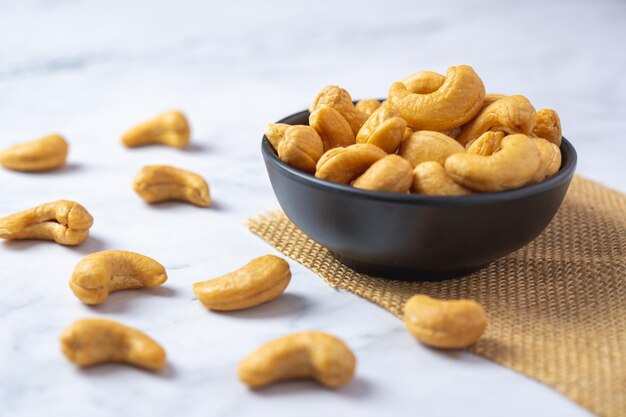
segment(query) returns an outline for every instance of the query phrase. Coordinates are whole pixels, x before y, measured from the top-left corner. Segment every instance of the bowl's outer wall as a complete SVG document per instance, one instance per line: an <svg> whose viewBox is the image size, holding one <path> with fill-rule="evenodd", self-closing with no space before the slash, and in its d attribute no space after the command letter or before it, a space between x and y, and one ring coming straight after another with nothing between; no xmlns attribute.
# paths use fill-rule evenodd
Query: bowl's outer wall
<svg viewBox="0 0 626 417"><path fill-rule="evenodd" d="M274 192L284 212L310 238L331 250L344 263L361 271L379 275L408 277L414 272L414 279L434 278L438 275L454 275L475 269L512 252L533 240L544 230L558 210L566 193L573 174L553 187L507 199L496 199L479 204L445 205L427 204L407 204L406 200L381 200L356 197L348 192L312 186L281 169L277 160L264 152L265 163ZM307 113L300 113L284 120L290 124L307 124Z"/></svg>

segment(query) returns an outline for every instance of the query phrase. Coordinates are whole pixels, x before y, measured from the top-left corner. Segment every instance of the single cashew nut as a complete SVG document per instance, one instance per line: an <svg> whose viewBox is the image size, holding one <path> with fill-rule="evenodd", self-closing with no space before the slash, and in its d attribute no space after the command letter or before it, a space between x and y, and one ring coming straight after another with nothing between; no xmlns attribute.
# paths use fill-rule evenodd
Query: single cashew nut
<svg viewBox="0 0 626 417"><path fill-rule="evenodd" d="M428 195L465 195L472 194L471 190L455 182L448 174L442 165L436 161L427 161L419 164L413 171L412 188L413 192Z"/></svg>
<svg viewBox="0 0 626 417"><path fill-rule="evenodd" d="M292 125L280 123L268 123L265 129L264 134L273 146L276 151L280 142L284 137L285 131Z"/></svg>
<svg viewBox="0 0 626 417"><path fill-rule="evenodd" d="M225 311L245 309L273 300L282 294L290 282L291 276L289 264L281 258L271 255L266 255L254 259L244 266L232 272L220 277L201 282L194 283L192 289L197 298L207 307L212 310Z"/></svg>
<svg viewBox="0 0 626 417"><path fill-rule="evenodd" d="M536 123L532 132L533 135L544 139L560 147L562 137L562 133L560 119L557 112L551 109L539 109L536 114Z"/></svg>
<svg viewBox="0 0 626 417"><path fill-rule="evenodd" d="M89 235L89 229L93 223L93 218L83 206L75 202L66 200L59 200L41 205L0 219L0 238L9 239L28 239L51 240L63 245L78 245L87 239Z"/></svg>
<svg viewBox="0 0 626 417"><path fill-rule="evenodd" d="M399 111L386 101L385 104L381 105L367 120L363 125L356 136L356 143L368 143L377 146L382 149L387 153L394 153L398 148L406 132L407 126L406 121L399 116Z"/></svg>
<svg viewBox="0 0 626 417"><path fill-rule="evenodd" d="M350 95L346 90L334 85L330 85L325 87L319 92L309 110L311 114L316 110L325 107L331 107L341 114L350 125L355 136L368 117L366 114L356 109L353 103Z"/></svg>
<svg viewBox="0 0 626 417"><path fill-rule="evenodd" d="M425 295L414 295L406 303L404 307L404 322L410 332L421 342L430 346L446 349L459 349L467 347L475 343L485 331L487 323L487 316L481 305L472 300L453 300L449 301L433 299Z"/></svg>
<svg viewBox="0 0 626 417"><path fill-rule="evenodd" d="M330 107L325 107L317 110L310 114L309 119L309 124L320 136L324 146L324 151L337 147L344 147L355 143L355 137L349 124L339 112Z"/></svg>
<svg viewBox="0 0 626 417"><path fill-rule="evenodd" d="M34 172L51 170L59 167L63 165L67 157L69 146L66 140L59 135L54 134L46 136L36 140L12 146L0 152L0 165L11 170L27 172Z"/></svg>
<svg viewBox="0 0 626 417"><path fill-rule="evenodd" d="M316 164L324 152L324 145L318 133L311 126L297 125L286 129L283 140L279 143L277 151L278 157L284 162L293 167L309 173L314 173Z"/></svg>
<svg viewBox="0 0 626 417"><path fill-rule="evenodd" d="M122 137L122 143L126 146L131 148L148 145L157 144L169 146L181 149L186 147L190 141L190 126L184 114L178 111L170 111L161 114L154 118L138 125L126 132Z"/></svg>
<svg viewBox="0 0 626 417"><path fill-rule="evenodd" d="M436 72L428 71L419 71L406 78L402 81L408 91L418 94L428 94L437 90L442 86L446 79L446 77Z"/></svg>
<svg viewBox="0 0 626 417"><path fill-rule="evenodd" d="M368 116L370 116L375 110L381 106L381 102L377 99L372 98L368 99L359 100L355 106L358 111L360 111Z"/></svg>
<svg viewBox="0 0 626 417"><path fill-rule="evenodd" d="M64 355L72 362L82 367L87 367L104 363L126 363L150 370L158 370L164 368L166 361L166 354L164 350L159 344L142 332L112 320L102 319L80 319L69 326L61 333L61 349Z"/></svg>
<svg viewBox="0 0 626 417"><path fill-rule="evenodd" d="M557 173L561 165L561 154L560 149L557 145L542 138L532 138L533 143L536 145L539 151L541 162L537 170L529 182L531 183L541 182Z"/></svg>
<svg viewBox="0 0 626 417"><path fill-rule="evenodd" d="M422 130L413 133L410 137L403 141L399 151L399 155L406 159L414 167L425 161L436 161L443 165L448 157L455 153L464 153L466 149L455 140L439 132Z"/></svg>
<svg viewBox="0 0 626 417"><path fill-rule="evenodd" d="M212 201L210 195L208 185L204 179L199 175L195 173L170 166L159 165L157 166L146 166L142 168L134 178L133 186L134 190L142 199L148 203L155 203L173 200L185 201L200 207L209 207Z"/></svg>
<svg viewBox="0 0 626 417"><path fill-rule="evenodd" d="M325 387L334 388L344 385L352 379L356 368L356 358L348 346L338 338L326 333L312 331L293 334L273 340L259 347L242 361L239 365L238 373L241 381L253 388L259 388L278 381L301 379L313 379Z"/></svg>
<svg viewBox="0 0 626 417"><path fill-rule="evenodd" d="M373 164L360 176L356 179L352 185L357 188L376 191L381 191L405 193L409 191L412 181L412 168L410 163L403 158L395 154L390 154L377 161Z"/></svg>
<svg viewBox="0 0 626 417"><path fill-rule="evenodd" d="M487 93L485 96L482 107L483 109L495 102L503 98L507 97L507 95L501 94L491 93Z"/></svg>
<svg viewBox="0 0 626 417"><path fill-rule="evenodd" d="M342 184L349 184L361 175L374 163L387 155L384 151L375 145L367 144L356 144L343 148L335 148L328 151L318 160L315 177Z"/></svg>
<svg viewBox="0 0 626 417"><path fill-rule="evenodd" d="M493 154L488 156L466 153L460 153L452 155L445 161L445 169L453 180L466 187L483 192L500 191L521 187L529 182L539 167L541 160L537 146L525 135L515 134L504 137L501 142L500 150Z"/></svg>
<svg viewBox="0 0 626 417"><path fill-rule="evenodd" d="M467 143L466 147L468 153L486 156L490 155L496 152L500 149L501 141L506 135L506 133L499 131L487 131L477 138Z"/></svg>
<svg viewBox="0 0 626 417"><path fill-rule="evenodd" d="M454 128L471 120L480 110L484 99L485 89L480 77L475 73L471 67L462 65L448 68L446 79L438 89L430 93L422 94L413 93L401 82L393 83L389 90L388 101L398 109L402 118L407 121L409 126L415 130L428 130L441 131Z"/></svg>
<svg viewBox="0 0 626 417"><path fill-rule="evenodd" d="M120 290L159 286L167 280L167 275L164 267L153 259L137 253L118 250L108 250L90 254L83 258L76 266L70 280L70 287L74 294L85 304L96 305L105 301L108 297L109 293Z"/></svg>
<svg viewBox="0 0 626 417"><path fill-rule="evenodd" d="M509 134L520 133L525 135L529 135L535 125L536 117L536 113L534 108L526 97L519 95L514 95L503 98L496 101L481 111L475 118L465 125L457 140L464 146L469 142L478 137L487 131L501 131Z"/></svg>

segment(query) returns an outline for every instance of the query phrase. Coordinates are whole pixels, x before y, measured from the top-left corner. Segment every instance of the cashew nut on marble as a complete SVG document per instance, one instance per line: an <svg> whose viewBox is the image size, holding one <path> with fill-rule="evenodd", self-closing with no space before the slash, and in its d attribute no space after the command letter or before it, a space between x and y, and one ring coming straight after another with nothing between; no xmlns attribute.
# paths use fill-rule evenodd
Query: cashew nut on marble
<svg viewBox="0 0 626 417"><path fill-rule="evenodd" d="M455 153L465 153L465 148L452 138L440 132L422 130L413 133L407 139L403 141L399 151L399 155L406 159L414 168L422 162L431 161L435 161L443 165L446 159L451 155Z"/></svg>
<svg viewBox="0 0 626 417"><path fill-rule="evenodd" d="M323 88L317 95L309 109L310 113L313 113L314 111L324 107L331 107L341 114L351 127L354 135L356 136L359 130L368 118L368 115L356 109L352 101L350 94L344 89L334 85L330 85Z"/></svg>
<svg viewBox="0 0 626 417"><path fill-rule="evenodd" d="M409 191L412 181L412 168L409 162L403 158L395 154L390 154L375 162L360 176L351 184L356 188L378 191L394 192L405 193Z"/></svg>
<svg viewBox="0 0 626 417"><path fill-rule="evenodd" d="M140 124L127 131L122 137L122 143L126 146L131 148L149 145L157 144L169 146L181 149L186 147L190 141L190 126L184 114L178 111L170 111L161 114L154 118Z"/></svg>
<svg viewBox="0 0 626 417"><path fill-rule="evenodd" d="M310 114L309 121L309 125L318 133L322 140L324 147L324 151L337 147L344 147L355 143L355 137L350 126L341 114L331 107L323 107Z"/></svg>
<svg viewBox="0 0 626 417"><path fill-rule="evenodd" d="M53 134L41 138L36 140L12 146L0 152L0 165L8 169L17 171L30 172L46 171L58 168L64 165L67 157L69 146L66 140L59 135Z"/></svg>
<svg viewBox="0 0 626 417"><path fill-rule="evenodd" d="M448 174L442 165L436 161L428 161L420 163L413 171L412 191L416 193L428 195L465 195L472 194L471 190L455 182Z"/></svg>
<svg viewBox="0 0 626 417"><path fill-rule="evenodd" d="M374 163L387 155L385 151L374 145L365 143L361 144L356 144L343 148L335 148L328 151L320 158L317 164L315 175L318 178L342 184L349 184L360 176Z"/></svg>
<svg viewBox="0 0 626 417"><path fill-rule="evenodd" d="M316 164L324 152L324 145L320 136L311 126L295 125L286 129L283 139L279 144L277 150L278 157L284 162L293 167L309 173L314 173Z"/></svg>
<svg viewBox="0 0 626 417"><path fill-rule="evenodd" d="M399 110L387 102L386 102L376 109L363 125L356 136L356 143L367 143L377 146L382 149L387 153L394 153L398 148L404 137L407 127L406 121L400 117Z"/></svg>
<svg viewBox="0 0 626 417"><path fill-rule="evenodd" d="M171 166L160 165L156 166L146 166L142 168L134 178L133 189L142 199L148 203L156 203L173 200L185 201L200 207L209 207L212 203L210 195L208 185L204 179L198 174Z"/></svg>

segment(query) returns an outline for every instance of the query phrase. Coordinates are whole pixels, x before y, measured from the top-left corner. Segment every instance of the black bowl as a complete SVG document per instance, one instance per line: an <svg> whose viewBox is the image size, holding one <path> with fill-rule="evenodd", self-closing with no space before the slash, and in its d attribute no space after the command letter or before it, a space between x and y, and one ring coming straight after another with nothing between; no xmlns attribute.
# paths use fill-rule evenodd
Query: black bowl
<svg viewBox="0 0 626 417"><path fill-rule="evenodd" d="M357 271L390 278L412 280L428 280L448 278L469 273L520 248L535 239L548 225L560 207L575 171L577 157L575 148L564 138L561 145L562 165L558 173L544 182L509 191L461 196L432 196L368 191L319 179L289 166L279 159L267 138L263 137L262 152L273 189L280 205L290 220L308 236L331 251L338 260ZM283 118L279 123L296 124L308 124L308 110Z"/></svg>

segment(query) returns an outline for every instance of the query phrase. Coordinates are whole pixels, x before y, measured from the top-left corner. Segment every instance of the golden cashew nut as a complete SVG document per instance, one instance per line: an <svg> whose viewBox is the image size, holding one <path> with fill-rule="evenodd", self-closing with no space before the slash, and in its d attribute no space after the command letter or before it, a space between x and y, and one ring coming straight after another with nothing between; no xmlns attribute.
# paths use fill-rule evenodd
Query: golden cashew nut
<svg viewBox="0 0 626 417"><path fill-rule="evenodd" d="M292 125L280 123L268 123L265 129L264 134L272 145L276 151L280 142L284 137L285 131Z"/></svg>
<svg viewBox="0 0 626 417"><path fill-rule="evenodd" d="M166 363L166 354L164 350L158 343L142 332L114 321L105 319L83 319L75 322L66 328L61 335L61 350L68 360L81 367L87 367L104 363L125 363L155 371L163 368Z"/></svg>
<svg viewBox="0 0 626 417"><path fill-rule="evenodd" d="M373 164L360 176L352 183L353 187L369 190L405 193L409 191L412 181L412 168L410 163L403 158L395 154L390 154L377 161Z"/></svg>
<svg viewBox="0 0 626 417"><path fill-rule="evenodd" d="M275 382L298 379L313 379L325 387L334 388L344 385L352 379L356 368L356 358L348 346L341 340L329 334L318 332L304 332L293 334L273 340L259 347L242 361L239 365L238 373L241 381L252 388L259 388Z"/></svg>
<svg viewBox="0 0 626 417"><path fill-rule="evenodd" d="M539 151L541 162L537 170L529 182L531 183L541 182L557 173L561 165L561 154L560 149L557 145L542 138L532 138L533 143L536 145Z"/></svg>
<svg viewBox="0 0 626 417"><path fill-rule="evenodd" d="M325 87L319 92L309 110L311 114L316 110L326 107L331 107L341 114L350 125L355 136L368 117L366 114L356 109L352 101L350 94L344 89L334 85L330 85Z"/></svg>
<svg viewBox="0 0 626 417"><path fill-rule="evenodd" d="M93 223L93 218L83 206L75 202L66 200L59 200L41 205L0 219L0 238L9 239L28 239L51 240L63 245L77 245L85 241L89 235L89 229Z"/></svg>
<svg viewBox="0 0 626 417"><path fill-rule="evenodd" d="M455 140L439 132L422 130L415 132L407 139L403 141L399 151L399 155L406 159L414 167L425 161L436 161L443 165L448 157L455 153L464 153L466 149Z"/></svg>
<svg viewBox="0 0 626 417"><path fill-rule="evenodd" d="M201 282L194 283L192 289L197 298L207 307L212 310L223 311L246 309L273 300L282 294L290 282L291 276L289 264L281 258L271 255L266 255L254 259L244 266L232 272L220 277Z"/></svg>
<svg viewBox="0 0 626 417"><path fill-rule="evenodd" d="M467 143L466 147L468 153L486 156L490 155L496 152L500 149L501 141L506 135L506 133L499 131L487 131L477 138Z"/></svg>
<svg viewBox="0 0 626 417"><path fill-rule="evenodd" d="M471 190L455 182L448 174L442 165L436 161L427 161L421 163L413 170L412 187L412 191L416 193L428 195L466 195L473 194Z"/></svg>
<svg viewBox="0 0 626 417"><path fill-rule="evenodd" d="M536 123L532 132L533 135L544 139L560 147L562 137L562 133L560 119L557 112L551 109L539 109L536 114Z"/></svg>
<svg viewBox="0 0 626 417"><path fill-rule="evenodd" d="M83 258L76 266L70 280L70 287L74 294L85 304L96 305L105 301L108 297L109 293L120 290L159 286L167 280L167 275L164 267L153 259L137 253L118 250L108 250L90 254Z"/></svg>
<svg viewBox="0 0 626 417"><path fill-rule="evenodd" d="M406 121L399 116L399 111L387 102L382 105L368 118L359 131L356 137L356 143L368 143L377 146L382 149L387 153L394 153L398 148L406 132L407 126Z"/></svg>
<svg viewBox="0 0 626 417"><path fill-rule="evenodd" d="M381 106L381 102L377 99L371 98L369 99L365 99L361 100L356 103L355 108L363 113L369 117L373 112Z"/></svg>
<svg viewBox="0 0 626 417"><path fill-rule="evenodd" d="M278 157L284 162L293 167L309 173L314 173L316 164L324 152L324 145L321 138L317 132L311 126L297 125L286 129L283 140L279 143L277 151Z"/></svg>
<svg viewBox="0 0 626 417"><path fill-rule="evenodd" d="M337 147L344 147L355 143L355 137L350 126L340 113L330 107L325 107L317 110L310 114L309 119L309 125L318 133L322 140L324 151Z"/></svg>
<svg viewBox="0 0 626 417"><path fill-rule="evenodd" d="M161 114L154 118L138 125L132 128L122 136L122 143L126 146L131 148L155 144L165 145L181 149L186 147L190 141L190 126L184 114L178 111L170 111Z"/></svg>
<svg viewBox="0 0 626 417"><path fill-rule="evenodd" d="M393 83L389 90L388 101L399 110L401 116L413 130L428 130L441 131L454 128L471 120L481 109L485 93L485 88L480 78L471 67L462 65L448 69L446 78L441 87L431 93L421 94L413 93L401 82Z"/></svg>
<svg viewBox="0 0 626 417"><path fill-rule="evenodd" d="M529 183L539 167L541 160L538 148L525 134L515 134L504 137L501 142L500 150L493 154L488 156L466 153L460 153L452 155L445 161L445 169L454 181L466 187L483 192L507 190L517 188Z"/></svg>
<svg viewBox="0 0 626 417"><path fill-rule="evenodd" d="M421 71L413 74L406 78L402 82L410 93L423 94L428 94L437 90L442 86L446 79L446 77L438 73L430 71Z"/></svg>
<svg viewBox="0 0 626 417"><path fill-rule="evenodd" d="M464 146L472 140L477 138L487 131L501 131L509 134L520 133L525 135L529 135L535 125L536 119L536 113L534 108L526 97L519 95L514 95L503 98L496 101L489 106L483 109L475 118L465 125L457 140Z"/></svg>
<svg viewBox="0 0 626 417"><path fill-rule="evenodd" d="M133 187L134 191L145 201L150 204L173 200L184 201L202 207L209 207L212 201L210 195L208 185L204 179L199 175L195 173L170 166L159 165L157 166L146 166L142 168L134 178Z"/></svg>
<svg viewBox="0 0 626 417"><path fill-rule="evenodd" d="M63 165L67 157L69 146L66 140L58 134L46 136L36 140L12 146L0 152L0 165L8 169L25 172L34 172L51 170L59 167Z"/></svg>
<svg viewBox="0 0 626 417"><path fill-rule="evenodd" d="M441 133L456 140L457 138L460 134L462 130L462 126L459 126L454 128L442 131L439 132Z"/></svg>
<svg viewBox="0 0 626 417"><path fill-rule="evenodd" d="M315 175L318 178L342 184L350 184L367 170L374 163L387 155L384 151L375 145L367 144L355 144L344 148L335 148L328 151L320 158L317 164Z"/></svg>
<svg viewBox="0 0 626 417"><path fill-rule="evenodd" d="M507 95L501 94L491 93L487 93L485 96L482 107L483 109L494 103L494 102L507 97Z"/></svg>

